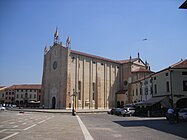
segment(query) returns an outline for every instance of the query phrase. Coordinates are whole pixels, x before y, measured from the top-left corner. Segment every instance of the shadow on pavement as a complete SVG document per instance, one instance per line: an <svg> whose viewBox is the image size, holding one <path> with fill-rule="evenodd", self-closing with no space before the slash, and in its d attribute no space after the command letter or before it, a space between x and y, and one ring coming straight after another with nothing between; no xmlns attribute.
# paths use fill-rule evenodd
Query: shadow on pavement
<svg viewBox="0 0 187 140"><path fill-rule="evenodd" d="M175 124L169 124L169 122L167 120L163 119L150 119L148 120L131 120L117 121L113 121L116 123L124 127L137 127L142 126L149 127L149 128L164 132L172 134L180 137L187 138L187 122L182 122Z"/></svg>

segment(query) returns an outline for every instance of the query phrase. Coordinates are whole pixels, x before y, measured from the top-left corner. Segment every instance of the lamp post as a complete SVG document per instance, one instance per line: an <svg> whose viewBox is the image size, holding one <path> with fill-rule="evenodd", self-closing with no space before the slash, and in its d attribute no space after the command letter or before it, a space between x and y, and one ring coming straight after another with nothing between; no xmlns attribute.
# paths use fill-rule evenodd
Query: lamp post
<svg viewBox="0 0 187 140"><path fill-rule="evenodd" d="M79 93L74 90L76 89L73 89L73 94L70 96L73 96L73 102L72 115L75 116L76 115L75 112L76 112L75 109L75 98L77 95Z"/></svg>

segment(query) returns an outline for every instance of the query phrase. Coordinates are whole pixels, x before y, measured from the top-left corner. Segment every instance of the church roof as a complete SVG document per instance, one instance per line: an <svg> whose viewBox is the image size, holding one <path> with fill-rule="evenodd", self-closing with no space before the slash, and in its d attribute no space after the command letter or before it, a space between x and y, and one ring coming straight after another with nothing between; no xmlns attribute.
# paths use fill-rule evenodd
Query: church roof
<svg viewBox="0 0 187 140"><path fill-rule="evenodd" d="M131 72L136 73L143 72L143 73L147 72L148 73L155 73L151 71L150 70L143 67L140 67Z"/></svg>
<svg viewBox="0 0 187 140"><path fill-rule="evenodd" d="M107 61L119 64L125 64L131 62L134 62L140 58L132 58L130 62L130 60L131 59L121 60L114 60L102 57L90 54L88 54L86 53L73 50L71 50L71 54L72 53L85 56L88 57L90 57L95 59L104 60L102 61Z"/></svg>
<svg viewBox="0 0 187 140"><path fill-rule="evenodd" d="M133 58L130 60L131 59L123 60L118 60L118 62L124 64L125 63L134 62L138 60L140 58Z"/></svg>
<svg viewBox="0 0 187 140"><path fill-rule="evenodd" d="M88 57L89 57L102 60L111 62L118 63L117 61L111 59L105 58L98 56L85 53L73 50L71 50L72 53L85 56Z"/></svg>

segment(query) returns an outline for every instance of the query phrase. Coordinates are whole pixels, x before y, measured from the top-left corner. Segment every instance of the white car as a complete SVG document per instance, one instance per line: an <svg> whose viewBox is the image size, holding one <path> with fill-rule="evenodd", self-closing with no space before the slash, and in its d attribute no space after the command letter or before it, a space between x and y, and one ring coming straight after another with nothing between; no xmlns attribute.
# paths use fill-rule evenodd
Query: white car
<svg viewBox="0 0 187 140"><path fill-rule="evenodd" d="M132 116L135 112L135 108L131 107L124 107L124 110L121 111L121 115L125 117L126 116Z"/></svg>
<svg viewBox="0 0 187 140"><path fill-rule="evenodd" d="M0 111L6 110L6 108L2 106L0 107Z"/></svg>
<svg viewBox="0 0 187 140"><path fill-rule="evenodd" d="M187 120L187 108L183 108L179 110L181 111L178 112L179 119L183 120Z"/></svg>

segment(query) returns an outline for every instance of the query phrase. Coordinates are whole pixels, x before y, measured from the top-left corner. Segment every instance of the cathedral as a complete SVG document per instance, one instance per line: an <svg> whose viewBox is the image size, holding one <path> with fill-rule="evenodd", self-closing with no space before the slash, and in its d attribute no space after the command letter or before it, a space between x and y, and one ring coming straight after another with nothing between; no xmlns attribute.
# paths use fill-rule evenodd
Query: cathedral
<svg viewBox="0 0 187 140"><path fill-rule="evenodd" d="M43 95L42 102L45 108L50 108L69 109L74 107L78 109L106 109L116 107L117 103L127 104L132 102L131 101L130 95L127 91L130 90L129 84L134 81L142 77L151 73L150 68L148 63L141 60L138 52L138 58L130 58L126 60L113 60L77 51L71 49L71 42L70 37L68 37L65 45L61 42L59 42L59 35L57 29L54 35L54 41L53 45L49 48L45 47L44 54L43 72L42 81L42 91Z"/></svg>

